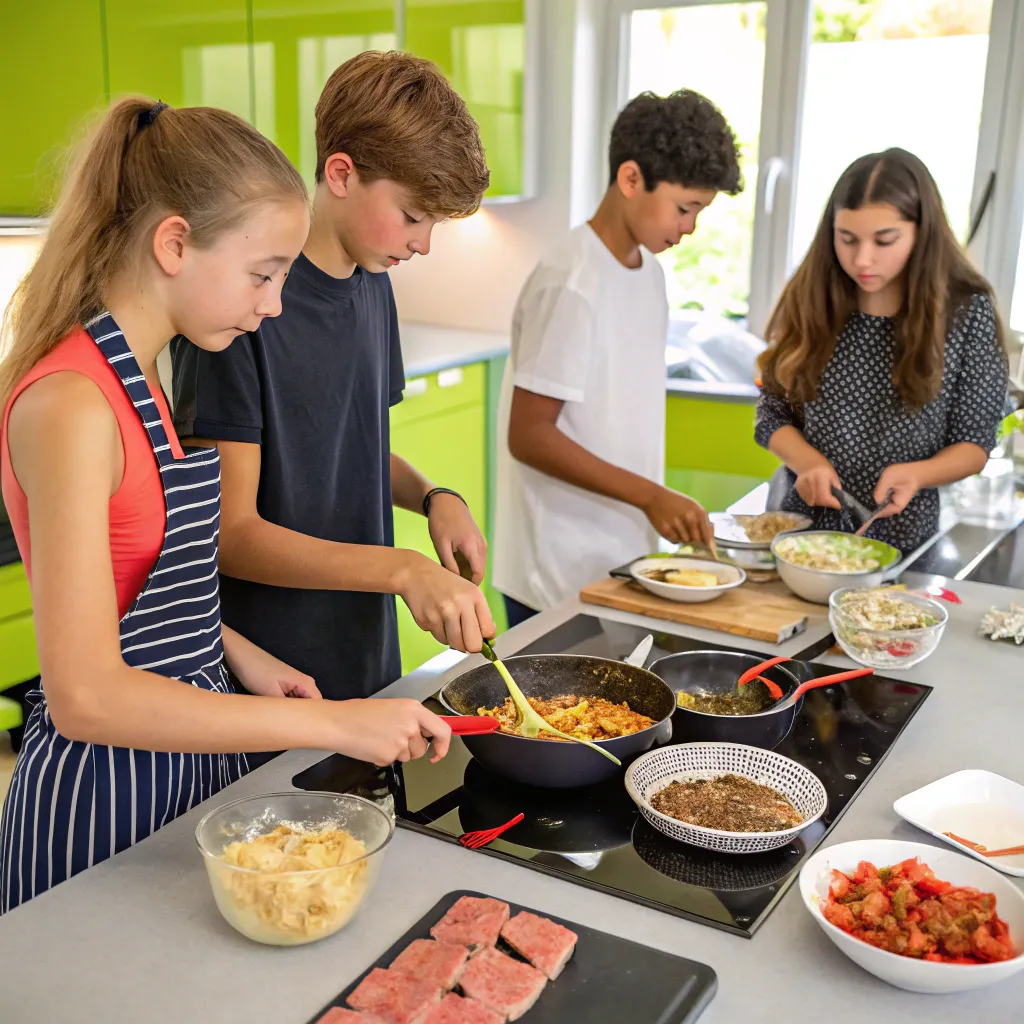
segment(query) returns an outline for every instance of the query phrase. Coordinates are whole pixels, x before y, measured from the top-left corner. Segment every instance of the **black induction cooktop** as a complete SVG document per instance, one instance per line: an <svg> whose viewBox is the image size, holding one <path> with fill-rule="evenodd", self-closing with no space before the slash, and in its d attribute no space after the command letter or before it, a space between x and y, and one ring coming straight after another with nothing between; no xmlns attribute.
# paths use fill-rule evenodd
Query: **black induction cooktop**
<svg viewBox="0 0 1024 1024"><path fill-rule="evenodd" d="M493 774L472 759L457 739L446 759L433 766L426 759L382 769L333 754L293 778L296 788L334 792L355 792L393 807L399 826L454 843L463 832L500 826L522 812L526 818L481 852L750 938L763 922L809 856L856 797L930 691L928 686L875 676L808 692L789 736L775 749L815 771L829 795L826 815L779 851L750 855L717 854L668 839L645 822L627 795L620 776L586 789L552 790L517 785ZM623 659L646 634L645 629L582 614L564 623L518 654L576 653ZM655 646L648 663L665 654L698 649L738 650L670 634L655 633ZM835 669L805 660L789 667L804 679L827 674ZM432 697L426 703L438 712L441 707Z"/></svg>

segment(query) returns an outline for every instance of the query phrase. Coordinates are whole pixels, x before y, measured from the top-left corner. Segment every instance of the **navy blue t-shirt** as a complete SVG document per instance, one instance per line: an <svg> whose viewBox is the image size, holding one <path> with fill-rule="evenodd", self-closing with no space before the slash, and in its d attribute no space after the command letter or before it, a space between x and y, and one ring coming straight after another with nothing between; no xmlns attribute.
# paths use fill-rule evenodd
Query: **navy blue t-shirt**
<svg viewBox="0 0 1024 1024"><path fill-rule="evenodd" d="M238 337L223 353L207 353L180 337L172 346L175 425L179 435L261 444L261 470L256 507L262 519L310 536L338 542L391 546L394 540L390 472L389 408L401 400L404 380L395 303L388 274L370 274L357 267L350 279L332 278L300 254L283 288L281 316L264 320L258 331ZM401 675L394 595L279 588L220 575L223 622L279 658L313 677L325 697L337 699L369 696Z"/></svg>

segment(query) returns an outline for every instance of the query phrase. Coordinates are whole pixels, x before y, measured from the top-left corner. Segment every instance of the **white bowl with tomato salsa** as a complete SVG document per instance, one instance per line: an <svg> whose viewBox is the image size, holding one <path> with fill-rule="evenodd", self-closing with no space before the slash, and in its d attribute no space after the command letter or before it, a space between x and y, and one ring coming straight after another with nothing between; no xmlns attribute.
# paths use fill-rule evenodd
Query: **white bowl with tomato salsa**
<svg viewBox="0 0 1024 1024"><path fill-rule="evenodd" d="M799 883L803 903L831 941L854 962L880 979L905 990L935 994L969 990L1006 979L1024 968L1024 895L1012 882L986 865L949 850L925 844L891 840L862 840L832 846L815 853L801 869ZM862 863L877 869L897 868L892 874L873 872ZM951 907L959 912L955 917L941 919ZM905 950L893 953L876 942ZM987 896L995 896L994 918ZM857 936L858 932L872 936L874 943ZM940 931L951 937L938 941ZM953 919L955 931L949 931L949 919Z"/></svg>

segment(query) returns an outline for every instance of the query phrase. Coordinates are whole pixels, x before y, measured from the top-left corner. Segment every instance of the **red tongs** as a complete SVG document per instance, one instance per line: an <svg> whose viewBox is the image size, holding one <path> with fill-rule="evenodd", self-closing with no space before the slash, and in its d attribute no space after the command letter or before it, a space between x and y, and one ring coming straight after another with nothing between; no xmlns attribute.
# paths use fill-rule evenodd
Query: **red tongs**
<svg viewBox="0 0 1024 1024"><path fill-rule="evenodd" d="M830 685L841 683L873 674L874 669L865 667L859 669L846 671L815 678L800 684L786 700L785 705L792 705L805 693L810 690ZM756 679L760 679L768 688L774 699L779 702L783 697L781 687L759 674L775 666L792 659L784 657L776 657L754 666L742 674L737 685L742 686Z"/></svg>

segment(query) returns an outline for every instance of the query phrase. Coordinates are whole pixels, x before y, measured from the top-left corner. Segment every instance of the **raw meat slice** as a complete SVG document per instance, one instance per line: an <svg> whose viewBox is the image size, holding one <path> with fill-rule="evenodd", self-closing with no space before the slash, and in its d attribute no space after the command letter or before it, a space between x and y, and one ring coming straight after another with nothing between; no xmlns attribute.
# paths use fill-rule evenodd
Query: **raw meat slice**
<svg viewBox="0 0 1024 1024"><path fill-rule="evenodd" d="M444 998L439 1006L434 1008L422 1024L504 1024L506 1017L474 999L466 998L450 992Z"/></svg>
<svg viewBox="0 0 1024 1024"><path fill-rule="evenodd" d="M464 945L438 941L431 939L416 939L395 960L390 967L391 971L436 984L438 988L447 991L454 987L468 955L468 950Z"/></svg>
<svg viewBox="0 0 1024 1024"><path fill-rule="evenodd" d="M492 947L496 944L501 928L509 918L510 910L508 904L489 897L462 896L431 930L432 937L440 941L456 943L468 947L472 955L482 948Z"/></svg>
<svg viewBox="0 0 1024 1024"><path fill-rule="evenodd" d="M545 974L551 981L557 978L574 951L578 937L574 932L548 919L523 910L508 921L501 930L501 937L517 952Z"/></svg>
<svg viewBox="0 0 1024 1024"><path fill-rule="evenodd" d="M347 998L349 1005L355 1009L368 1011L377 1015L387 1024L420 1024L421 1020L440 1000L440 987L432 982L423 981L388 970L374 968Z"/></svg>
<svg viewBox="0 0 1024 1024"><path fill-rule="evenodd" d="M315 1024L386 1024L381 1018L373 1014L352 1010L342 1007L331 1007Z"/></svg>
<svg viewBox="0 0 1024 1024"><path fill-rule="evenodd" d="M460 986L464 994L480 1001L513 1021L524 1015L534 1004L548 981L543 973L530 965L512 959L494 949L489 948L482 951L468 963L460 979Z"/></svg>

